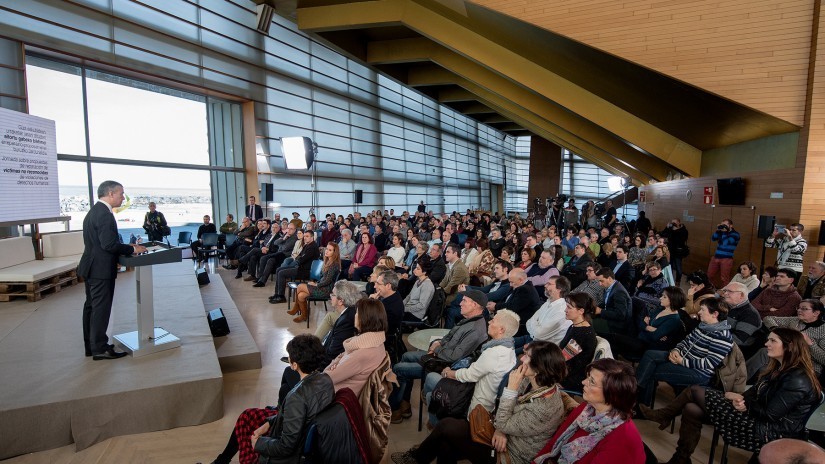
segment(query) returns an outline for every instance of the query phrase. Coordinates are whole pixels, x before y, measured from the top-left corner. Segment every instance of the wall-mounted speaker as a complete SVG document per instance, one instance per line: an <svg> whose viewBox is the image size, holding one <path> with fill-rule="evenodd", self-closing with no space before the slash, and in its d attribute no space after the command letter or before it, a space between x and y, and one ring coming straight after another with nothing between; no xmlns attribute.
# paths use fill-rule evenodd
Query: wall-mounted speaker
<svg viewBox="0 0 825 464"><path fill-rule="evenodd" d="M757 234L758 239L766 239L771 237L776 220L775 216L765 216L761 215L758 217Z"/></svg>
<svg viewBox="0 0 825 464"><path fill-rule="evenodd" d="M825 246L825 220L821 221L821 222L818 239L818 245L821 246Z"/></svg>
<svg viewBox="0 0 825 464"><path fill-rule="evenodd" d="M270 202L274 201L273 184L271 183L262 183L262 196L261 200L266 202Z"/></svg>
<svg viewBox="0 0 825 464"><path fill-rule="evenodd" d="M363 190L355 190L354 193L354 204L362 204L363 202Z"/></svg>

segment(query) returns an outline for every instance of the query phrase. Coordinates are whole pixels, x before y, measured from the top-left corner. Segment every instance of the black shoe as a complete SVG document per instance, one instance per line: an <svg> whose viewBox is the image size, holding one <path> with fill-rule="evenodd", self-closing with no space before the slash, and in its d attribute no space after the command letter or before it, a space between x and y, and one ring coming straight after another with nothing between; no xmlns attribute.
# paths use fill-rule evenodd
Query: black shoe
<svg viewBox="0 0 825 464"><path fill-rule="evenodd" d="M235 279L239 279L243 277L243 274L239 272L235 275Z"/></svg>
<svg viewBox="0 0 825 464"><path fill-rule="evenodd" d="M95 354L91 357L96 361L99 360L116 359L124 357L129 354L125 352L117 352L111 347L104 352L100 354Z"/></svg>
<svg viewBox="0 0 825 464"><path fill-rule="evenodd" d="M289 358L286 356L282 357L280 359L281 362L289 364Z"/></svg>
<svg viewBox="0 0 825 464"><path fill-rule="evenodd" d="M92 355L91 351L85 351L85 357L91 357Z"/></svg>
<svg viewBox="0 0 825 464"><path fill-rule="evenodd" d="M283 296L277 295L270 298L269 301L272 304L278 304L286 302L286 300Z"/></svg>
<svg viewBox="0 0 825 464"><path fill-rule="evenodd" d="M225 269L230 270L236 269L233 266L229 265L225 265L221 266Z"/></svg>
<svg viewBox="0 0 825 464"><path fill-rule="evenodd" d="M253 286L254 287L264 287L265 285L265 283L259 282L255 282Z"/></svg>

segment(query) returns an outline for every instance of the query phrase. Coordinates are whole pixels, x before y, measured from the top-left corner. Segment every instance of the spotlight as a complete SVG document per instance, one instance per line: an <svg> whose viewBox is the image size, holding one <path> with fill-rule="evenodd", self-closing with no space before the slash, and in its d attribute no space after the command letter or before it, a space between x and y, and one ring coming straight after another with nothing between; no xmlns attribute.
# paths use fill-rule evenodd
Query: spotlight
<svg viewBox="0 0 825 464"><path fill-rule="evenodd" d="M315 146L310 138L306 137L282 137L281 144L287 170L307 170L312 167L314 160Z"/></svg>

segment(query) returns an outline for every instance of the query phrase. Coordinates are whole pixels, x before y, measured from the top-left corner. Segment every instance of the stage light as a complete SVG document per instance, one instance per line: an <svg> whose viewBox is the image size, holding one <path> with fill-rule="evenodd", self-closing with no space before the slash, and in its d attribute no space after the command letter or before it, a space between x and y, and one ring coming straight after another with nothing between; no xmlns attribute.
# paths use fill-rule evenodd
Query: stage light
<svg viewBox="0 0 825 464"><path fill-rule="evenodd" d="M287 170L307 170L311 168L314 161L315 146L310 138L306 137L283 137L281 140L282 149Z"/></svg>
<svg viewBox="0 0 825 464"><path fill-rule="evenodd" d="M624 178L619 176L615 176L607 178L607 184L608 188L611 192L615 192L623 190L624 184Z"/></svg>

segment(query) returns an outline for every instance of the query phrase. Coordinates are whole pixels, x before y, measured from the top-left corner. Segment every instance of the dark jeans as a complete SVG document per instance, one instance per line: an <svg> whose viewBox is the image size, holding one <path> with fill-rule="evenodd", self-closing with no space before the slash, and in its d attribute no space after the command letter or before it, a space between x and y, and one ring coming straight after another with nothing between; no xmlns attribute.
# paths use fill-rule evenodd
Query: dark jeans
<svg viewBox="0 0 825 464"><path fill-rule="evenodd" d="M473 463L487 463L494 462L491 456L491 446L479 444L472 440L469 422L467 420L448 417L440 420L433 430L415 451L410 452L419 463L429 463L436 459L438 464L451 463L456 463L460 460L468 460Z"/></svg>
<svg viewBox="0 0 825 464"><path fill-rule="evenodd" d="M399 387L393 390L389 398L389 404L393 410L397 410L400 406L401 400L410 401L414 381L421 378L423 374L423 368L419 362L421 358L427 352L423 351L411 351L403 354L400 362L393 366L393 370L397 377Z"/></svg>
<svg viewBox="0 0 825 464"><path fill-rule="evenodd" d="M259 260L257 278L258 276L258 282L265 283L275 269L276 270L286 258L286 254L278 252L278 253L265 255Z"/></svg>
<svg viewBox="0 0 825 464"><path fill-rule="evenodd" d="M680 281L683 274L682 266L682 262L683 258L682 257L678 257L671 255L670 263L672 268L672 272L675 284L677 287L680 285Z"/></svg>
<svg viewBox="0 0 825 464"><path fill-rule="evenodd" d="M657 381L664 381L674 386L706 385L711 378L697 370L674 364L668 360L669 352L665 351L648 350L643 356L637 368L636 373L638 388L638 398L640 404L650 405L656 392Z"/></svg>
<svg viewBox="0 0 825 464"><path fill-rule="evenodd" d="M285 290L287 282L294 280L298 272L298 268L281 268L276 275L276 286L274 295L283 297L285 293Z"/></svg>

